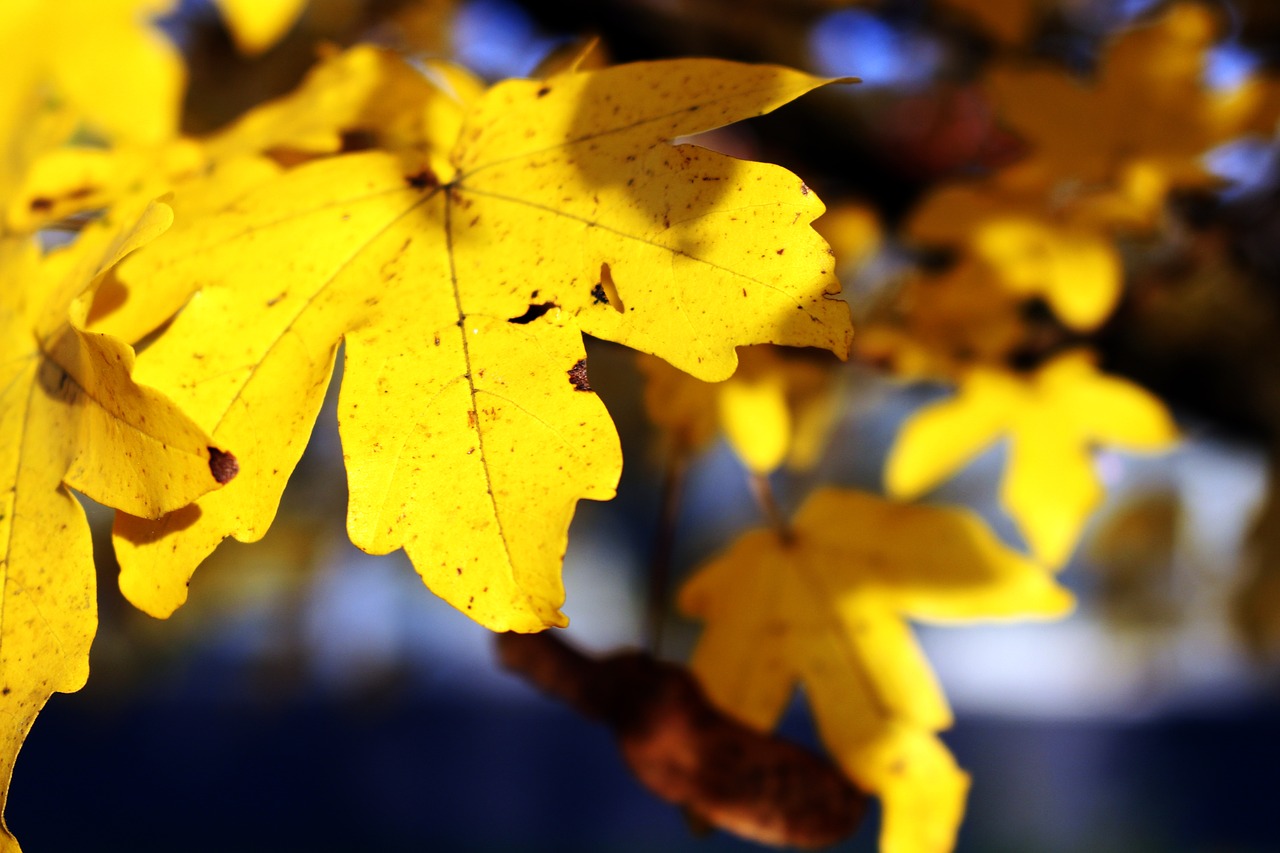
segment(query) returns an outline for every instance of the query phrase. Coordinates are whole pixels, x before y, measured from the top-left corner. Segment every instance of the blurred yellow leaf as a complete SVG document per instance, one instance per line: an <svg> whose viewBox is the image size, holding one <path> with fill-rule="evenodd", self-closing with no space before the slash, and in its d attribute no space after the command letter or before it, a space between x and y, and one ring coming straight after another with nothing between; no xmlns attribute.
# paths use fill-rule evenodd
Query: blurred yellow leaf
<svg viewBox="0 0 1280 853"><path fill-rule="evenodd" d="M1078 224L1054 209L1042 195L1008 192L993 182L946 187L931 194L914 214L906 229L913 238L925 243L945 246L963 244L988 267L995 281L1017 297L1043 297L1067 326L1085 331L1096 327L1109 316L1119 298L1122 282L1121 262L1109 236L1093 222Z"/></svg>
<svg viewBox="0 0 1280 853"><path fill-rule="evenodd" d="M889 367L899 378L951 378L976 363L999 363L1010 357L1027 335L1015 298L998 283L1000 277L986 264L968 256L947 271L932 275L920 273L909 276L896 296L891 310L871 319L856 335L853 346L861 359Z"/></svg>
<svg viewBox="0 0 1280 853"><path fill-rule="evenodd" d="M108 268L169 226L169 208L156 203L139 216L116 212L114 222L93 223L71 245L42 256L31 239L0 238L0 424L0 566L4 581L0 597L0 780L5 793L18 750L37 713L52 693L78 691L88 676L88 648L96 629L95 575L88 525L68 486L103 504L153 518L182 506L234 476L234 458L213 447L213 441L161 394L133 382L133 349L120 339L83 330L88 301ZM5 829L0 848L18 849Z"/></svg>
<svg viewBox="0 0 1280 853"><path fill-rule="evenodd" d="M5 56L5 94L0 95L0 136L9 137L8 113L31 98L52 96L67 101L89 126L111 138L157 144L176 132L181 98L185 87L185 70L179 54L152 24L153 20L173 10L175 0L60 0L55 9L37 0L6 0L0 7L0 55ZM41 92L48 85L53 93Z"/></svg>
<svg viewBox="0 0 1280 853"><path fill-rule="evenodd" d="M900 504L862 493L827 489L814 493L797 514L789 538L770 531L750 531L721 556L699 569L679 593L681 610L707 623L690 664L714 703L749 724L767 730L776 725L796 685L802 685L825 743L854 781L882 798L885 815L880 843L882 851L945 851L951 849L969 781L933 733L952 724L950 710L928 663L912 637L906 618L954 624L985 619L1058 617L1070 610L1073 598L1038 567L1001 544L977 516L963 510Z"/></svg>
<svg viewBox="0 0 1280 853"><path fill-rule="evenodd" d="M346 345L339 414L350 488L348 532L370 554L405 549L432 590L490 628L528 631L565 623L559 566L576 501L611 497L621 462L616 433L587 379L581 332L652 352L706 380L731 375L738 345L772 342L824 347L844 355L851 332L826 245L809 226L823 206L797 177L777 167L740 161L669 140L770 110L828 81L776 67L690 59L500 83L469 105L434 88L398 106L408 114L454 115L407 150L361 152L310 162L281 175L217 214L180 226L120 270L123 282L196 291L189 304L139 360L139 375L166 388L219 440L235 443L246 472L224 492L155 523L118 515L115 537L123 591L145 611L164 616L181 604L191 571L225 536L257 540L270 524L286 479L299 458L328 383L339 343Z"/></svg>
<svg viewBox="0 0 1280 853"><path fill-rule="evenodd" d="M1029 142L1034 155L1011 169L1022 180L1046 187L1062 181L1082 181L1086 186L1114 184L1131 164L1142 163L1164 175L1166 184L1203 184L1211 179L1200 163L1200 156L1213 146L1247 132L1271 133L1278 116L1274 81L1256 77L1229 91L1212 91L1203 83L1207 54L1217 38L1215 12L1201 3L1175 3L1157 21L1128 29L1114 38L1103 53L1095 82L1090 85L1061 70L1043 66L999 65L987 82L1002 118Z"/></svg>
<svg viewBox="0 0 1280 853"><path fill-rule="evenodd" d="M653 357L641 355L638 363L646 379L645 404L650 420L662 429L677 453L693 452L721 432L750 472L764 475L785 464L801 470L816 464L837 415L838 390L833 365L821 363L805 353L792 353L769 346L741 347L738 368L730 379L715 383L705 382Z"/></svg>
<svg viewBox="0 0 1280 853"><path fill-rule="evenodd" d="M155 145L122 145L110 148L71 146L50 148L32 161L9 201L5 225L14 233L29 233L75 215L107 208L129 196L158 197L183 178L192 176L205 167L206 159L199 146L192 141L179 139Z"/></svg>
<svg viewBox="0 0 1280 853"><path fill-rule="evenodd" d="M307 4L307 0L214 0L239 50L248 55L258 54L269 48L285 35L298 19Z"/></svg>
<svg viewBox="0 0 1280 853"><path fill-rule="evenodd" d="M881 225L875 209L866 205L852 202L844 202L829 209L814 223L814 227L830 245L840 269L855 269L869 258L880 248L883 238Z"/></svg>
<svg viewBox="0 0 1280 853"><path fill-rule="evenodd" d="M975 368L965 376L955 397L923 407L909 418L897 436L886 463L885 480L887 491L898 497L913 498L934 487L1004 435L1009 438L1009 456L1000 487L1001 502L1023 531L1034 555L1051 566L1062 566L1070 555L1088 517L1103 497L1103 487L1093 468L1092 448L1100 444L1140 452L1166 449L1176 438L1176 427L1160 400L1132 383L1099 373L1088 353L1077 351L1058 356L1027 377L988 368Z"/></svg>

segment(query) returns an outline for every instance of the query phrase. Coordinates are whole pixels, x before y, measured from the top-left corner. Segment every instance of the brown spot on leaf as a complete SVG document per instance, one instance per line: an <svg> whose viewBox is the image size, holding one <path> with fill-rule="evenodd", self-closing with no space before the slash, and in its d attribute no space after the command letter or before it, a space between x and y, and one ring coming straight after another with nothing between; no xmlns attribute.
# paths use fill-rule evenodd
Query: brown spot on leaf
<svg viewBox="0 0 1280 853"><path fill-rule="evenodd" d="M234 455L211 446L207 448L209 453L209 468L215 480L220 484L224 485L232 480L239 472L238 461Z"/></svg>
<svg viewBox="0 0 1280 853"><path fill-rule="evenodd" d="M439 179L431 169L424 167L417 172L405 177L406 183L412 188L421 190L436 189L439 185Z"/></svg>
<svg viewBox="0 0 1280 853"><path fill-rule="evenodd" d="M29 204L30 210L34 213L46 213L52 210L54 206L54 200L46 197L36 197L31 200Z"/></svg>
<svg viewBox="0 0 1280 853"><path fill-rule="evenodd" d="M551 87L544 85L537 90L536 95L538 98L542 98L551 92Z"/></svg>
<svg viewBox="0 0 1280 853"><path fill-rule="evenodd" d="M567 372L570 382L577 391L591 392L592 389L588 381L587 370L587 360L584 358L577 361Z"/></svg>

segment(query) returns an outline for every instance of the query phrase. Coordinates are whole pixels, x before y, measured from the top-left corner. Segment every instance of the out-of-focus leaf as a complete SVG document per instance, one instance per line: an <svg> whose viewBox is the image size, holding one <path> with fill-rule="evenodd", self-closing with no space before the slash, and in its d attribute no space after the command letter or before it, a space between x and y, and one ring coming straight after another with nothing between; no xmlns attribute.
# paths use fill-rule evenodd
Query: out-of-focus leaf
<svg viewBox="0 0 1280 853"><path fill-rule="evenodd" d="M294 24L307 5L307 0L214 0L239 50L246 54L253 55L263 52L280 40Z"/></svg>
<svg viewBox="0 0 1280 853"><path fill-rule="evenodd" d="M7 107L50 95L65 101L93 128L111 138L153 144L172 137L177 129L180 102L185 86L185 69L176 50L153 24L154 19L172 11L175 0L60 0L55 9L38 0L6 0L0 7L0 56L5 56L5 94L0 96L0 138L8 138Z"/></svg>
<svg viewBox="0 0 1280 853"><path fill-rule="evenodd" d="M952 723L948 705L904 619L959 623L982 619L1062 616L1071 606L1072 597L1033 563L1002 545L977 517L966 511L899 504L862 493L826 489L813 494L800 510L788 535L763 530L746 533L724 554L698 570L680 592L680 609L707 623L690 665L715 704L747 723L765 731L776 725L797 683L804 688L824 742L859 787L879 795L884 805L882 851L949 851L962 813L968 781L934 733Z"/></svg>
<svg viewBox="0 0 1280 853"><path fill-rule="evenodd" d="M1178 435L1170 415L1158 399L1130 382L1098 373L1089 354L1077 351L1061 355L1027 377L988 368L976 368L964 376L956 396L920 409L903 426L886 461L885 482L889 493L909 499L933 488L1002 436L1009 438L1009 457L999 489L1003 505L1018 523L1034 554L1050 566L1062 566L1070 555L1086 520L1103 496L1103 486L1093 468L1092 449L1100 444L1136 451L1158 451L1168 448Z"/></svg>

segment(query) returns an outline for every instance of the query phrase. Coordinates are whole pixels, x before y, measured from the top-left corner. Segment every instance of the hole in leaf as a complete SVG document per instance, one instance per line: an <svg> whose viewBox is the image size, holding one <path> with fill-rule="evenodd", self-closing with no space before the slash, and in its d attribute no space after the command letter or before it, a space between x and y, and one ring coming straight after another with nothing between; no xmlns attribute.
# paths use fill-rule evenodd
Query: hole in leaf
<svg viewBox="0 0 1280 853"><path fill-rule="evenodd" d="M593 304L609 304L619 313L625 313L625 308L612 278L610 265L602 262L600 274L600 280L592 289Z"/></svg>
<svg viewBox="0 0 1280 853"><path fill-rule="evenodd" d="M546 302L538 304L530 304L527 311L523 315L508 319L509 323L524 325L529 323L541 317L553 308L559 307L553 302Z"/></svg>

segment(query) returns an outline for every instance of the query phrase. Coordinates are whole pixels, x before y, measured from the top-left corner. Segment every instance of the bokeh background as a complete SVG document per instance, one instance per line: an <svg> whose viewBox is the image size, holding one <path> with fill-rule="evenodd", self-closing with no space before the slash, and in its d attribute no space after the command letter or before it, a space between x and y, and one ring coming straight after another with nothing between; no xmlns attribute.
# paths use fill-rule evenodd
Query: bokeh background
<svg viewBox="0 0 1280 853"><path fill-rule="evenodd" d="M194 578L189 604L164 623L135 612L117 595L105 513L95 512L102 620L85 691L52 699L20 754L7 815L28 851L750 850L753 846L722 835L697 837L675 809L650 797L627 773L606 732L496 667L488 633L431 596L401 554L371 558L346 543L344 475L330 400L271 532L259 545L225 544ZM1205 155L1221 185L1172 197L1164 249L1178 256L1128 288L1119 312L1093 338L1107 368L1156 390L1172 407L1186 438L1173 453L1150 458L1098 452L1109 495L1062 579L1082 597L1079 612L1059 624L919 629L958 717L945 739L975 779L959 851L1280 851L1280 699L1275 662L1280 625L1273 464L1280 424L1280 216L1275 142L1258 138L1230 143ZM457 60L489 78L530 75L552 54L576 51L592 37L611 62L694 54L786 63L821 74L861 76L861 86L826 90L708 143L792 168L832 206L847 202L873 212L875 237L841 271L856 312L891 288L905 267L929 262L894 239L895 228L932 186L1009 163L1019 150L975 82L985 62L1009 48L997 34L1011 14L1030 14L1023 54L1057 61L1087 77L1108 39L1165 11L1157 0L968 3L921 0L857 4L817 0L491 0L383 3L316 0L284 42L253 60L238 55L208 3L185 0L163 27L183 48L193 68L186 129L199 134L295 84L321 41L371 40ZM593 341L590 376L619 424L627 465L617 500L580 507L565 565L571 640L600 652L641 643L661 502L661 467L630 354ZM879 490L884 457L900 423L917 407L946 393L942 386L897 384L870 363L841 370L846 402L823 462L813 473L775 478L781 504L792 508L817 481ZM722 441L697 456L686 478L673 559L676 580L760 519L737 459ZM1280 3L1221 0L1222 38L1205 67L1205 85L1226 88L1280 60ZM994 498L1005 449L997 446L928 499L976 506L1011 543L1019 536ZM661 653L676 660L687 654L698 627L669 615ZM789 737L817 743L800 696L783 726ZM871 825L840 849L874 850Z"/></svg>

